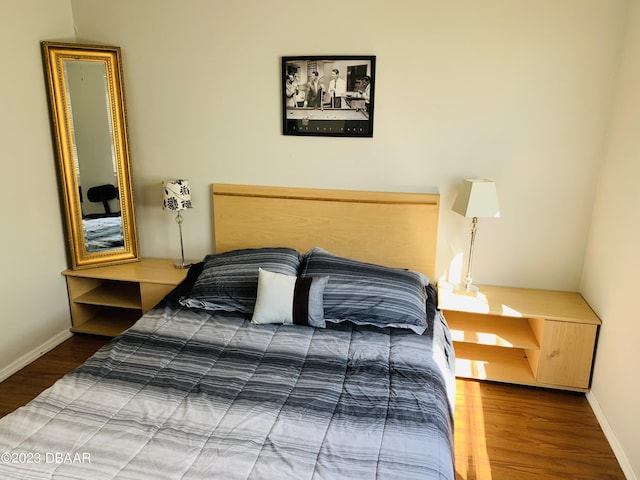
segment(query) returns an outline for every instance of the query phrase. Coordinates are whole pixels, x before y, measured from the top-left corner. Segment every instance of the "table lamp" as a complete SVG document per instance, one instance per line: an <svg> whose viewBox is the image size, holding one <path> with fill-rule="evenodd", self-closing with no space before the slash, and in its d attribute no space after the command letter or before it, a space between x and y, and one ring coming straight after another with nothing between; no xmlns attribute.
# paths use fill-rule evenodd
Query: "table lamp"
<svg viewBox="0 0 640 480"><path fill-rule="evenodd" d="M190 263L185 263L183 244L182 227L183 219L181 215L181 210L190 209L192 208L189 185L188 180L171 180L163 182L163 189L164 193L163 208L165 210L177 211L176 223L178 224L180 236L181 260L175 263L175 268L186 268L190 266Z"/></svg>
<svg viewBox="0 0 640 480"><path fill-rule="evenodd" d="M492 181L484 179L465 179L452 208L453 211L463 216L472 218L471 238L467 273L463 283L456 289L473 294L478 292L478 288L472 284L471 272L473 256L474 244L477 228L478 218L495 218L500 217L500 212L495 183Z"/></svg>

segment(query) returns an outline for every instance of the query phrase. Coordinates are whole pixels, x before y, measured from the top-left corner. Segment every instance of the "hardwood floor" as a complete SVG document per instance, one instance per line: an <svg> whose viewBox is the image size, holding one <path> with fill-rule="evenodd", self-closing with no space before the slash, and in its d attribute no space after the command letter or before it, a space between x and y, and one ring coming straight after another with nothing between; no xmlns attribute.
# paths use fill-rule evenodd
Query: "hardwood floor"
<svg viewBox="0 0 640 480"><path fill-rule="evenodd" d="M624 475L595 417L586 397L582 394L535 388L458 379L457 384L455 423L456 473L457 480L541 480L560 479L583 480L625 480Z"/></svg>
<svg viewBox="0 0 640 480"><path fill-rule="evenodd" d="M0 418L27 403L41 392L52 385L55 381L81 364L111 339L106 337L76 334L51 351L45 354L10 377L0 384Z"/></svg>
<svg viewBox="0 0 640 480"><path fill-rule="evenodd" d="M557 391L464 380L458 380L455 418L456 480L548 480L552 479L591 480L625 480L624 475L615 458L584 395ZM103 337L76 335L0 384L0 417L23 405L54 383L59 378L79 365L110 339Z"/></svg>

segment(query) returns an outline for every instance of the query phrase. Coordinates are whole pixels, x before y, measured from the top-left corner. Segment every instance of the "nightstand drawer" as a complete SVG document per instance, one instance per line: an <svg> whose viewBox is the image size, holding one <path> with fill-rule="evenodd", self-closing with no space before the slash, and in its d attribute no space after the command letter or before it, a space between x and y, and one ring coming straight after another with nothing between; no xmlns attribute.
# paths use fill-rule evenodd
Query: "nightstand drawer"
<svg viewBox="0 0 640 480"><path fill-rule="evenodd" d="M554 385L563 385L587 389L590 383L591 367L598 326L594 325L562 322L563 321L540 321L539 326L539 334L542 346L537 364L536 378L539 383Z"/></svg>

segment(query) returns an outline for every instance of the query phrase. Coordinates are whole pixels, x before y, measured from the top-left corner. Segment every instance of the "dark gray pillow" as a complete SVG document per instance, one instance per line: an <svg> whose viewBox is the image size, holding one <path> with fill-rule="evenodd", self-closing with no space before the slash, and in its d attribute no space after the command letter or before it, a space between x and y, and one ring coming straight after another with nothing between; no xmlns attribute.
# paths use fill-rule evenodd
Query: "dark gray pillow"
<svg viewBox="0 0 640 480"><path fill-rule="evenodd" d="M349 321L356 324L409 329L421 335L427 328L426 310L428 277L410 270L396 269L340 257L317 247L305 254L300 271L301 276L330 276L324 291L324 311L325 321L336 322Z"/></svg>
<svg viewBox="0 0 640 480"><path fill-rule="evenodd" d="M293 248L263 248L235 250L218 254L207 255L204 260L202 273L198 277L190 293L180 300L181 304L189 307L245 313L253 313L257 294L259 268L278 273L296 276L303 256Z"/></svg>

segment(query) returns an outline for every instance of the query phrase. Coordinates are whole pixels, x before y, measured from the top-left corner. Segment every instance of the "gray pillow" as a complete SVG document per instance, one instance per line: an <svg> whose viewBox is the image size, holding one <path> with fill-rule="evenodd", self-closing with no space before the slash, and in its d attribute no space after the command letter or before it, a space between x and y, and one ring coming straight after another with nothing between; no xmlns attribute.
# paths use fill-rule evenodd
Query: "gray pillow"
<svg viewBox="0 0 640 480"><path fill-rule="evenodd" d="M330 276L324 291L324 319L335 323L349 321L356 324L409 329L419 334L423 333L427 328L426 310L428 277L410 270L396 269L362 262L337 256L316 246L304 256L300 272L300 276Z"/></svg>
<svg viewBox="0 0 640 480"><path fill-rule="evenodd" d="M283 248L263 248L235 250L218 254L207 255L204 260L202 273L198 277L190 293L180 299L180 303L188 307L246 313L253 313L257 294L259 268L278 273L296 276L301 263L302 255L294 249L282 247Z"/></svg>

